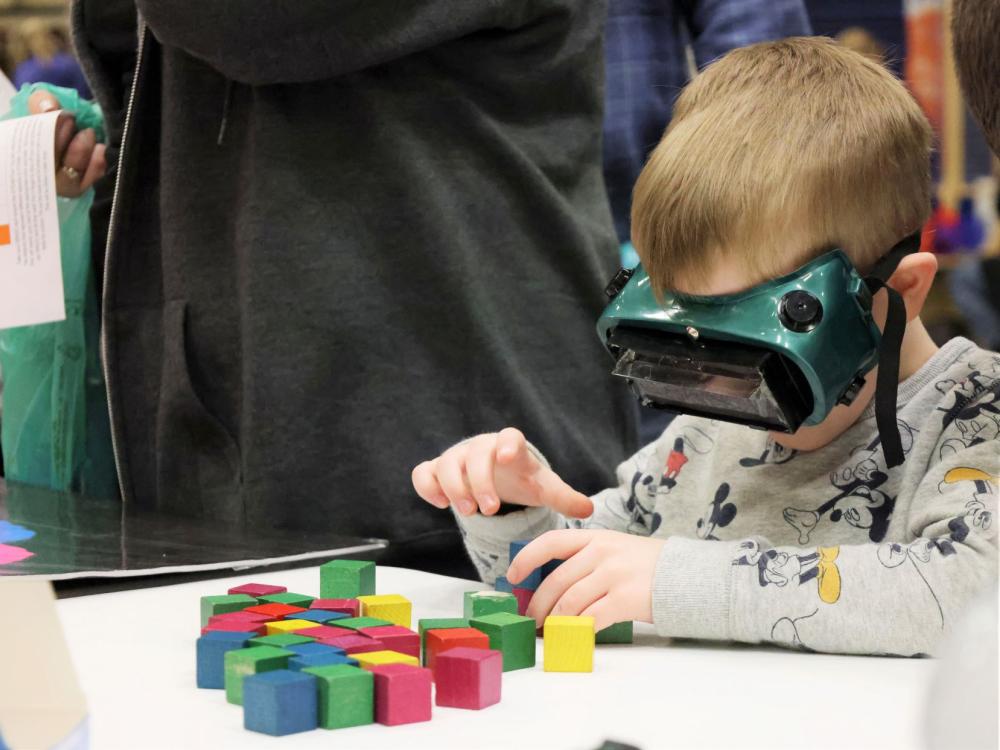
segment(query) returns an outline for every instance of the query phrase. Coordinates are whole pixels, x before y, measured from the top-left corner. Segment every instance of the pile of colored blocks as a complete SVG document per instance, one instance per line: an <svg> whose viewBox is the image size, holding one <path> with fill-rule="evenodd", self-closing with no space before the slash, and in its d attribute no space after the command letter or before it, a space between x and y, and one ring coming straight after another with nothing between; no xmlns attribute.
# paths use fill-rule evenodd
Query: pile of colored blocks
<svg viewBox="0 0 1000 750"><path fill-rule="evenodd" d="M283 735L321 728L334 729L375 723L397 725L431 720L432 702L443 707L482 709L500 702L502 672L535 667L536 627L513 592L496 591L466 592L463 617L419 620L417 631L411 630L412 604L400 594L375 594L376 564L366 561L334 560L320 567L320 598L289 592L283 587L250 583L230 589L226 595L201 597L201 635L197 643L197 685L202 688L224 689L228 702L243 706L245 728L272 735ZM548 617L544 629L544 671L592 671L595 637L592 617ZM622 623L597 634L596 642L626 642L631 642L631 623ZM614 630L612 641L600 636Z"/></svg>

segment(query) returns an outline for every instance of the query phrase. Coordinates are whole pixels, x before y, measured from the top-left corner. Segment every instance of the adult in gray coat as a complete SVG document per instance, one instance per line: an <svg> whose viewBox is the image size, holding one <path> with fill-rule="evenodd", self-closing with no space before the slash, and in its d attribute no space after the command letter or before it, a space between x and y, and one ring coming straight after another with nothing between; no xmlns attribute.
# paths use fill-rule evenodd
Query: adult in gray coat
<svg viewBox="0 0 1000 750"><path fill-rule="evenodd" d="M409 468L464 436L522 423L571 484L594 492L612 480L605 470L634 449L634 415L624 388L614 383L593 329L616 251L601 173L602 51L604 3L590 0L382 1L315 0L288 5L279 1L139 0L139 49L131 92L121 92L119 72L103 66L100 46L87 36L101 3L76 0L73 13L77 48L99 100L126 110L116 189L103 262L105 358L117 463L124 500L157 509L258 526L301 527L388 538L394 545L385 562L471 573L452 521L409 501Z"/></svg>

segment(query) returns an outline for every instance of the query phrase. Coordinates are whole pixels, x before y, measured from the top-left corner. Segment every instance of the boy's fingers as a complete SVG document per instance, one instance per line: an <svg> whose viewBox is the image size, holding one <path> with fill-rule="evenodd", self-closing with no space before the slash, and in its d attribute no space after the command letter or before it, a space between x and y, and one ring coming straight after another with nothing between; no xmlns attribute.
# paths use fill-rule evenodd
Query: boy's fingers
<svg viewBox="0 0 1000 750"><path fill-rule="evenodd" d="M448 507L449 501L441 489L434 472L435 461L425 461L414 468L411 475L411 479L415 490L420 497L429 503L443 509Z"/></svg>
<svg viewBox="0 0 1000 750"><path fill-rule="evenodd" d="M540 473L540 481L543 504L566 516L574 518L586 518L593 514L593 503L588 497L573 489L552 471L548 470Z"/></svg>
<svg viewBox="0 0 1000 750"><path fill-rule="evenodd" d="M536 471L541 465L528 449L526 438L521 431L515 428L505 428L498 433L496 441L496 457L497 463L518 473L530 474Z"/></svg>
<svg viewBox="0 0 1000 750"><path fill-rule="evenodd" d="M466 455L465 445L447 450L436 462L435 473L441 488L451 504L463 515L470 515L476 511L476 505L471 499L471 493L466 483L464 468L464 463Z"/></svg>
<svg viewBox="0 0 1000 750"><path fill-rule="evenodd" d="M578 580L567 588L551 608L551 614L558 616L579 616L589 607L608 593L607 586L597 574L591 574Z"/></svg>
<svg viewBox="0 0 1000 750"><path fill-rule="evenodd" d="M592 533L585 530L564 529L546 532L524 547L511 562L506 576L512 584L520 583L531 571L552 559L567 560L580 550L585 547L592 537ZM561 564L556 572L566 566Z"/></svg>
<svg viewBox="0 0 1000 750"><path fill-rule="evenodd" d="M595 623L595 633L617 623L611 613L610 598L608 595L604 595L584 609L580 614L582 616L589 616L594 617Z"/></svg>
<svg viewBox="0 0 1000 750"><path fill-rule="evenodd" d="M30 95L28 102L28 109L30 114L40 114L60 108L58 101L52 94L46 91L39 90Z"/></svg>
<svg viewBox="0 0 1000 750"><path fill-rule="evenodd" d="M573 587L592 576L596 563L592 555L581 554L573 556L546 577L532 596L526 614L534 618L539 625L543 624L545 617L550 614L577 614L568 612L556 611L555 607ZM581 609L593 601L589 600L581 605Z"/></svg>
<svg viewBox="0 0 1000 750"><path fill-rule="evenodd" d="M499 501L494 479L496 438L491 435L486 435L475 438L470 441L465 468L468 482L475 501L484 515L491 515L499 509Z"/></svg>

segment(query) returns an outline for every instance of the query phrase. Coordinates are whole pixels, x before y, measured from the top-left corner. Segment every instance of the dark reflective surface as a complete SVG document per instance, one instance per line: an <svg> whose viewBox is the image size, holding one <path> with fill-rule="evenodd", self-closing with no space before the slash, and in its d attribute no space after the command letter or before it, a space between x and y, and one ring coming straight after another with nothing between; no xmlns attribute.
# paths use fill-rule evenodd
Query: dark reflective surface
<svg viewBox="0 0 1000 750"><path fill-rule="evenodd" d="M84 577L141 576L186 571L224 570L250 566L257 567L317 559L385 547L383 540L365 539L305 531L288 531L265 528L247 528L231 524L157 514L122 505L118 500L103 500L0 481L0 518L34 532L32 538L5 542L33 553L30 558L0 566L0 575L41 575L54 579Z"/></svg>

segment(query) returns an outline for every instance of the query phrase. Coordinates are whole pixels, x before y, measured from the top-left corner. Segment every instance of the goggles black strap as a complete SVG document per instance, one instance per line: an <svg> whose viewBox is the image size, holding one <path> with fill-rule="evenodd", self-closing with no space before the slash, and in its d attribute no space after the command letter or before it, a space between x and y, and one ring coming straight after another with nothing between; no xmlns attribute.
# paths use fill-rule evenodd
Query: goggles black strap
<svg viewBox="0 0 1000 750"><path fill-rule="evenodd" d="M887 467L891 468L902 464L905 458L896 418L896 409L901 345L906 326L906 310L902 297L886 283L895 271L903 257L920 249L921 235L919 231L902 240L880 259L864 280L868 288L873 295L882 288L886 290L888 302L886 320L879 347L879 369L877 377L875 397L875 410L876 422Z"/></svg>

